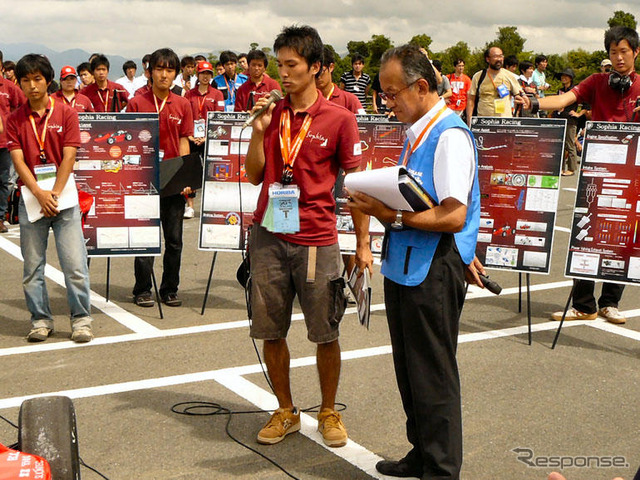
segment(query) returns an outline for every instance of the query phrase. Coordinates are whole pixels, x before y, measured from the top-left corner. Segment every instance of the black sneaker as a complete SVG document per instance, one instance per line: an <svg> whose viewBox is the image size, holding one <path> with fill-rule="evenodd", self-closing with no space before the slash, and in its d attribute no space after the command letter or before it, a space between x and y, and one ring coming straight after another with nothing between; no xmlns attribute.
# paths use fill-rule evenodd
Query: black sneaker
<svg viewBox="0 0 640 480"><path fill-rule="evenodd" d="M145 292L134 296L134 303L138 306L147 308L149 307L153 307L155 304L153 297L150 292Z"/></svg>
<svg viewBox="0 0 640 480"><path fill-rule="evenodd" d="M172 307L178 307L182 305L182 300L178 299L177 293L169 293L162 297L162 302L166 305Z"/></svg>

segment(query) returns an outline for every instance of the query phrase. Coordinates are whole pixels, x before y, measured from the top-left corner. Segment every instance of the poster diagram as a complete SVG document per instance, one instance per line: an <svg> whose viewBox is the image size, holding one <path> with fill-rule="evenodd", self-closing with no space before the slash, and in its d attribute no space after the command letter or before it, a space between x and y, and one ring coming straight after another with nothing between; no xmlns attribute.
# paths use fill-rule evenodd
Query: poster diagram
<svg viewBox="0 0 640 480"><path fill-rule="evenodd" d="M478 175L481 197L481 216L476 255L487 268L504 269L532 273L549 273L555 223L559 193L559 177L562 164L563 144L566 120L558 119L474 117L472 127L478 152Z"/></svg>
<svg viewBox="0 0 640 480"><path fill-rule="evenodd" d="M640 283L640 236L638 232L638 225L640 218L640 179L640 124L600 122L587 122L584 146L565 272L568 277L603 280L620 283Z"/></svg>
<svg viewBox="0 0 640 480"><path fill-rule="evenodd" d="M161 250L159 205L158 114L140 113L79 113L81 144L77 151L75 173L78 188L84 196L92 201L92 207L85 219L84 234L89 256L140 256L159 255Z"/></svg>

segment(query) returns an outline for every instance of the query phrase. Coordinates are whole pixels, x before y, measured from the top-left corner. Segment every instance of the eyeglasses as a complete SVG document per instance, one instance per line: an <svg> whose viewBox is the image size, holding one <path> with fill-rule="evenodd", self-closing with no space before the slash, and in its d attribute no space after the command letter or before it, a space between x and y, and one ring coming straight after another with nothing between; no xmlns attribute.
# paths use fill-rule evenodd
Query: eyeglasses
<svg viewBox="0 0 640 480"><path fill-rule="evenodd" d="M379 93L379 97L384 101L389 101L387 100L395 101L398 95L403 91L408 89L414 85L419 79L413 82L405 87L399 90L395 93L394 94L382 92Z"/></svg>

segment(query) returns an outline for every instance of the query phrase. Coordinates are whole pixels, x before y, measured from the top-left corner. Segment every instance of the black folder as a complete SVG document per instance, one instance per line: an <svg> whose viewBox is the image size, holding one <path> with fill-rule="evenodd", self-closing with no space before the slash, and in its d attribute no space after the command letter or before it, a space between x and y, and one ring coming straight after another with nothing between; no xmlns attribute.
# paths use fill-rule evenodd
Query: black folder
<svg viewBox="0 0 640 480"><path fill-rule="evenodd" d="M203 167L201 155L198 152L183 156L164 160L160 164L160 196L163 197L179 194L188 186L193 190L202 188Z"/></svg>

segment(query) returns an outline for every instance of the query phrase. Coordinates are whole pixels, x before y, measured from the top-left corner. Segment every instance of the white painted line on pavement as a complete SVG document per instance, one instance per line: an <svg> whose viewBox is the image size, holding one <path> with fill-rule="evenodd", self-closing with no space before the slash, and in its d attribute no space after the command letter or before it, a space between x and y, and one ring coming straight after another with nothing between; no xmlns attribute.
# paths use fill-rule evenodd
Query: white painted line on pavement
<svg viewBox="0 0 640 480"><path fill-rule="evenodd" d="M561 189L567 191L572 192L576 192L577 190L577 188L573 187L566 187Z"/></svg>
<svg viewBox="0 0 640 480"><path fill-rule="evenodd" d="M159 329L129 312L112 302L107 302L105 298L93 291L90 291L91 304L119 323L137 333L147 333L159 331ZM7 239L0 237L0 248L21 261L23 261L21 253L20 247ZM64 276L61 271L48 264L45 267L45 276L52 280L60 286L65 288Z"/></svg>
<svg viewBox="0 0 640 480"><path fill-rule="evenodd" d="M571 229L564 227L559 226L555 226L554 229L556 231L558 231L566 233L571 233Z"/></svg>

